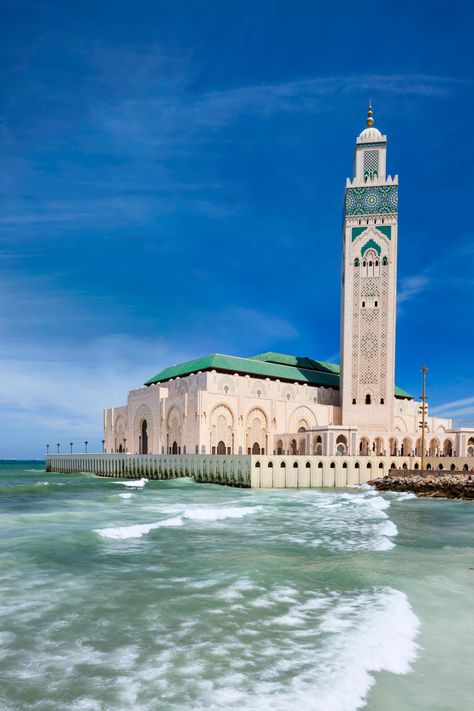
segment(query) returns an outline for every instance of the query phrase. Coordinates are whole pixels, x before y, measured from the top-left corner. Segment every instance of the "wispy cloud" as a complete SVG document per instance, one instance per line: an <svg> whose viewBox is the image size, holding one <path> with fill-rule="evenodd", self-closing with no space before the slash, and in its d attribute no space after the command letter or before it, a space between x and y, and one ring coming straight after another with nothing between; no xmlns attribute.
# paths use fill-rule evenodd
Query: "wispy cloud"
<svg viewBox="0 0 474 711"><path fill-rule="evenodd" d="M430 414L440 416L447 416L455 419L471 415L471 419L474 423L474 396L469 397L441 404L434 407L430 408Z"/></svg>
<svg viewBox="0 0 474 711"><path fill-rule="evenodd" d="M43 440L51 442L68 442L77 438L86 439L97 444L101 437L103 407L125 405L128 389L142 386L143 382L168 364L173 359L186 360L192 355L164 339L155 338L133 338L122 333L85 341L80 348L76 344L64 345L56 351L43 344L39 347L29 343L28 349L10 347L8 357L0 357L0 419L3 423L0 438L0 456L7 457L20 449L31 455L43 452Z"/></svg>
<svg viewBox="0 0 474 711"><path fill-rule="evenodd" d="M117 141L131 141L130 150L135 142L171 149L189 137L205 130L216 131L243 114L266 118L277 112L317 112L327 108L327 96L340 96L363 92L382 92L386 94L414 95L427 98L447 96L466 83L461 79L431 75L370 75L321 76L287 82L248 85L210 92L194 93L187 87L170 95L157 93L138 97L123 97L114 104L97 107L95 117Z"/></svg>
<svg viewBox="0 0 474 711"><path fill-rule="evenodd" d="M405 277L401 280L397 298L397 302L399 305L413 298L418 295L423 291L427 289L430 284L430 277L425 274L419 274L413 276Z"/></svg>

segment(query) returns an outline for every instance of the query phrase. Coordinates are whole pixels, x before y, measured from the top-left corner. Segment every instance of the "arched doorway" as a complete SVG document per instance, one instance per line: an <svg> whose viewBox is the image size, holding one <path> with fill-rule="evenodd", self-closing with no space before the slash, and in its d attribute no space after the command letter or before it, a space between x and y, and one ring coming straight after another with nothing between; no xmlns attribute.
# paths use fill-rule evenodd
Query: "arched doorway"
<svg viewBox="0 0 474 711"><path fill-rule="evenodd" d="M383 456L384 454L384 442L382 438L380 437L376 437L374 442L375 446L375 452L376 456Z"/></svg>
<svg viewBox="0 0 474 711"><path fill-rule="evenodd" d="M467 450L467 456L472 457L474 456L474 439L473 437L469 437L467 445L468 445Z"/></svg>
<svg viewBox="0 0 474 711"><path fill-rule="evenodd" d="M290 443L290 452L292 455L296 455L297 453L297 443L295 439L292 439Z"/></svg>
<svg viewBox="0 0 474 711"><path fill-rule="evenodd" d="M347 440L345 436L343 435L339 435L336 440L336 454L340 456L343 456L347 454Z"/></svg>
<svg viewBox="0 0 474 711"><path fill-rule="evenodd" d="M176 441L173 441L171 453L174 454L178 454L178 445Z"/></svg>
<svg viewBox="0 0 474 711"><path fill-rule="evenodd" d="M389 440L389 446L390 456L397 456L398 443L396 438L392 437Z"/></svg>
<svg viewBox="0 0 474 711"><path fill-rule="evenodd" d="M220 440L218 443L217 448L217 454L226 454L226 446L224 442L225 441Z"/></svg>
<svg viewBox="0 0 474 711"><path fill-rule="evenodd" d="M368 456L369 452L370 442L369 444L369 439L366 437L362 437L360 441L359 448L359 454L363 456Z"/></svg>
<svg viewBox="0 0 474 711"><path fill-rule="evenodd" d="M321 436L317 436L313 442L313 453L317 455L322 455L322 440Z"/></svg>
<svg viewBox="0 0 474 711"><path fill-rule="evenodd" d="M410 438L406 437L403 439L401 451L402 456L411 456L412 454L412 444Z"/></svg>
<svg viewBox="0 0 474 711"><path fill-rule="evenodd" d="M444 456L451 457L453 453L453 446L451 440L447 439L444 443L443 448L443 452Z"/></svg>
<svg viewBox="0 0 474 711"><path fill-rule="evenodd" d="M143 419L141 424L141 428L139 453L142 454L148 454L148 427L147 420Z"/></svg>
<svg viewBox="0 0 474 711"><path fill-rule="evenodd" d="M254 455L258 455L261 453L261 449L259 444L258 442L254 442L252 446L252 448L251 453Z"/></svg>
<svg viewBox="0 0 474 711"><path fill-rule="evenodd" d="M283 444L282 440L278 440L277 443L277 447L276 445L277 452L276 450L277 455L282 455L283 453Z"/></svg>

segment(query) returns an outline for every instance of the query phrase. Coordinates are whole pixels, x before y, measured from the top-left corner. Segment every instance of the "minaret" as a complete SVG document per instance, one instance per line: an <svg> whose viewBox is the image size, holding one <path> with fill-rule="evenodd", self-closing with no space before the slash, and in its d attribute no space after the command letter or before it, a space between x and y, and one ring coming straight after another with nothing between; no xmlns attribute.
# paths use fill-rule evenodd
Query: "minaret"
<svg viewBox="0 0 474 711"><path fill-rule="evenodd" d="M342 424L358 426L361 431L373 429L388 431L392 430L394 390L397 247L398 225L398 176L386 178L386 159L387 137L374 127L372 107L370 103L365 127L356 141L354 160L354 179L346 182L344 204L341 321L341 390Z"/></svg>

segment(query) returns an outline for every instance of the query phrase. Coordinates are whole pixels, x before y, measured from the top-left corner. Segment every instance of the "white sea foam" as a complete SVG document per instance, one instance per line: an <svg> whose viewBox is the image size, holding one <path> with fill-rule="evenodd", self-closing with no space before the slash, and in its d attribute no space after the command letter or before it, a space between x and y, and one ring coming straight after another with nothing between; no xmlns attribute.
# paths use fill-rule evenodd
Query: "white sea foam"
<svg viewBox="0 0 474 711"><path fill-rule="evenodd" d="M162 521L148 524L136 524L128 526L106 528L100 529L95 529L96 533L105 538L119 540L138 538L148 533L152 530L163 527L178 527L183 525L183 521L181 517L173 517L175 518L166 519Z"/></svg>
<svg viewBox="0 0 474 711"><path fill-rule="evenodd" d="M226 684L219 682L206 701L202 700L194 707L200 711L230 708L242 711L263 711L271 707L275 711L291 711L296 708L309 709L313 711L356 711L364 707L368 693L375 682L374 673L384 671L399 674L408 674L417 654L416 638L419 630L419 620L414 614L404 593L389 587L370 593L362 593L352 598L342 598L334 593L325 602L327 610L320 610L324 605L320 599L314 611L307 604L294 604L284 616L267 618L266 627L273 627L272 637L277 642L259 649L258 655L266 659L265 668L250 685L244 668L233 680L231 675L225 676ZM231 647L237 656L244 652L244 643L241 650L237 640L231 645L224 642L221 646L229 652ZM305 633L304 654L301 649L301 632ZM316 639L319 643L311 646Z"/></svg>
<svg viewBox="0 0 474 711"><path fill-rule="evenodd" d="M132 488L142 488L149 482L148 478L142 478L138 480L135 480L115 482L114 483Z"/></svg>
<svg viewBox="0 0 474 711"><path fill-rule="evenodd" d="M238 519L262 509L261 505L252 507L233 507L211 508L189 508L184 510L181 515L160 521L146 524L134 524L127 526L104 528L95 530L99 535L105 538L120 540L134 538L138 538L148 533L153 530L164 527L178 527L183 525L185 519L200 522L208 522L221 521L227 519ZM126 497L131 496L131 494L122 494L119 496Z"/></svg>
<svg viewBox="0 0 474 711"><path fill-rule="evenodd" d="M118 494L119 497L125 499L129 499L133 497L133 494L131 493L122 493Z"/></svg>
<svg viewBox="0 0 474 711"><path fill-rule="evenodd" d="M183 515L186 518L195 521L207 521L211 522L224 520L227 519L239 519L262 510L262 506L245 507L226 507L190 508L186 509Z"/></svg>
<svg viewBox="0 0 474 711"><path fill-rule="evenodd" d="M410 492L394 492L394 496L395 500L400 501L413 499L417 499L417 497L414 493Z"/></svg>

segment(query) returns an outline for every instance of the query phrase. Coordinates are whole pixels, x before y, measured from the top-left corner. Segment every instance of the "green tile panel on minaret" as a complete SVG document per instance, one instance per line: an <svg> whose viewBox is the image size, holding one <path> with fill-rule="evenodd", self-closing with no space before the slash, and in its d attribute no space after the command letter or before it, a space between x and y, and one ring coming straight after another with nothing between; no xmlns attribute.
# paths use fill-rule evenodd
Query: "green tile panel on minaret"
<svg viewBox="0 0 474 711"><path fill-rule="evenodd" d="M345 215L397 214L398 209L398 185L383 185L381 186L376 186L347 188L345 198Z"/></svg>

